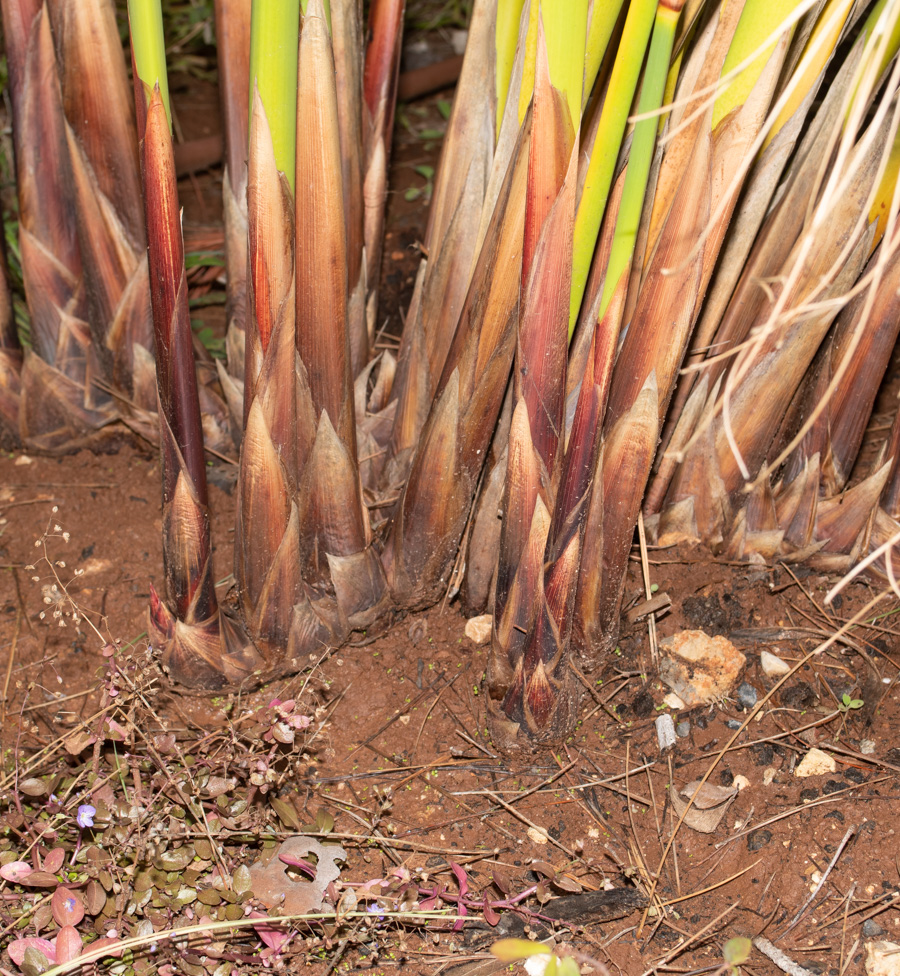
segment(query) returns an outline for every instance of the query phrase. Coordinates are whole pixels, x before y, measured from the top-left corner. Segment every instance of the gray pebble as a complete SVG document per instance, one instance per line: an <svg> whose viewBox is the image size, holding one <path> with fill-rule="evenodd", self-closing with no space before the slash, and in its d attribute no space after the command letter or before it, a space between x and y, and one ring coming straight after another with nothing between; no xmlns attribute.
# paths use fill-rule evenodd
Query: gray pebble
<svg viewBox="0 0 900 976"><path fill-rule="evenodd" d="M740 706L748 711L756 705L758 698L758 692L751 684L744 682L737 688L737 701Z"/></svg>
<svg viewBox="0 0 900 976"><path fill-rule="evenodd" d="M685 738L689 736L691 727L689 720L682 720L676 726L676 733L678 737Z"/></svg>
<svg viewBox="0 0 900 976"><path fill-rule="evenodd" d="M873 938L884 934L885 929L881 926L873 919L867 919L862 926L862 933L865 938Z"/></svg>
<svg viewBox="0 0 900 976"><path fill-rule="evenodd" d="M772 832L766 829L757 829L748 836L747 843L748 850L751 852L759 851L771 841L772 837Z"/></svg>

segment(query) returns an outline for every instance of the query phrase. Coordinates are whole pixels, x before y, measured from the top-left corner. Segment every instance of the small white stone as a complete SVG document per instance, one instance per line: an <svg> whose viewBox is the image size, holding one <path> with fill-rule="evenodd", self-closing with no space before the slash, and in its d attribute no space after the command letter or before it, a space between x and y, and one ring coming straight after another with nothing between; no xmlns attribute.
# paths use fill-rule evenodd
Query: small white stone
<svg viewBox="0 0 900 976"><path fill-rule="evenodd" d="M777 772L774 767L769 767L764 770L763 777L763 786L770 786L777 774Z"/></svg>
<svg viewBox="0 0 900 976"><path fill-rule="evenodd" d="M484 644L490 641L492 630L492 623L493 619L491 614L485 614L468 619L465 626L465 636L478 645Z"/></svg>
<svg viewBox="0 0 900 976"><path fill-rule="evenodd" d="M791 670L791 666L786 662L774 654L765 650L760 653L760 662L761 668L764 674L769 677L779 677L785 675Z"/></svg>
<svg viewBox="0 0 900 976"><path fill-rule="evenodd" d="M663 704L674 710L685 709L685 703L678 695L671 691L663 700Z"/></svg>
<svg viewBox="0 0 900 976"><path fill-rule="evenodd" d="M25 466L30 465L34 463L34 459L29 456L23 454L18 457L14 463L15 466Z"/></svg>
<svg viewBox="0 0 900 976"><path fill-rule="evenodd" d="M876 750L876 744L874 740L869 739L865 739L860 741L860 753L866 755L874 754Z"/></svg>
<svg viewBox="0 0 900 976"><path fill-rule="evenodd" d="M673 720L671 714L665 713L658 716L655 721L659 749L662 753L676 745L677 737Z"/></svg>
<svg viewBox="0 0 900 976"><path fill-rule="evenodd" d="M526 831L527 835L535 844L544 845L548 843L548 834L546 828L531 827Z"/></svg>
<svg viewBox="0 0 900 976"><path fill-rule="evenodd" d="M836 761L832 756L817 748L812 748L803 758L794 771L795 776L803 778L817 775L821 775L835 772L837 767Z"/></svg>
<svg viewBox="0 0 900 976"><path fill-rule="evenodd" d="M866 952L865 969L868 976L900 976L900 947L897 943L886 941L876 941L866 943Z"/></svg>
<svg viewBox="0 0 900 976"><path fill-rule="evenodd" d="M734 777L732 785L735 788L740 791L752 785L747 777L740 774Z"/></svg>

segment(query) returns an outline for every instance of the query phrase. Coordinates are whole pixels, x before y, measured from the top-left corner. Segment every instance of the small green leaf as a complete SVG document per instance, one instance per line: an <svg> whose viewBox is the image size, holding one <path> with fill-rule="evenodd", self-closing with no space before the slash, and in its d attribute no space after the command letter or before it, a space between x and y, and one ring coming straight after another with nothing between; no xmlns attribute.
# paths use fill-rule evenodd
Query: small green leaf
<svg viewBox="0 0 900 976"><path fill-rule="evenodd" d="M437 102L437 108L441 115L446 120L448 121L451 113L452 105L450 101L445 99L439 99Z"/></svg>
<svg viewBox="0 0 900 976"><path fill-rule="evenodd" d="M329 833L333 831L334 827L334 817L326 810L320 808L316 814L316 822L319 832L324 833Z"/></svg>
<svg viewBox="0 0 900 976"><path fill-rule="evenodd" d="M419 188L411 187L404 192L404 199L407 201L413 201L419 198L422 192Z"/></svg>
<svg viewBox="0 0 900 976"><path fill-rule="evenodd" d="M422 164L414 167L414 171L428 180L434 179L435 171L433 166Z"/></svg>
<svg viewBox="0 0 900 976"><path fill-rule="evenodd" d="M751 939L743 937L735 937L726 942L723 948L723 957L726 963L733 966L739 965L745 962L749 958L752 947Z"/></svg>

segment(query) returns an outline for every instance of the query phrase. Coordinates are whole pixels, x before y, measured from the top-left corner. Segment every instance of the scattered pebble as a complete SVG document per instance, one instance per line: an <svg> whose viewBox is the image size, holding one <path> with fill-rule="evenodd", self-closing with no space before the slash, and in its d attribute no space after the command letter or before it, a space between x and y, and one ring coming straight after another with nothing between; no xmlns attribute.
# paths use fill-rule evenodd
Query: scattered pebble
<svg viewBox="0 0 900 976"><path fill-rule="evenodd" d="M726 727L732 730L737 730L741 728L743 723L737 720L729 718L727 718L723 721Z"/></svg>
<svg viewBox="0 0 900 976"><path fill-rule="evenodd" d="M491 614L486 614L467 619L464 634L476 644L481 645L490 641L492 630L492 623L493 619Z"/></svg>
<svg viewBox="0 0 900 976"><path fill-rule="evenodd" d="M771 743L761 743L752 747L750 751L753 758L754 763L759 766L770 766L773 762L775 753L774 748Z"/></svg>
<svg viewBox="0 0 900 976"><path fill-rule="evenodd" d="M766 829L757 829L749 834L747 841L748 851L753 852L759 851L767 845L772 840L772 832Z"/></svg>
<svg viewBox="0 0 900 976"><path fill-rule="evenodd" d="M849 788L851 784L844 781L832 780L827 780L822 789L823 795L829 795Z"/></svg>
<svg viewBox="0 0 900 976"><path fill-rule="evenodd" d="M764 674L769 677L780 677L786 674L791 670L791 666L776 655L768 651L762 651L760 655L760 662L761 668Z"/></svg>
<svg viewBox="0 0 900 976"><path fill-rule="evenodd" d="M874 740L868 739L863 739L859 745L859 750L861 754L868 755L874 754L876 750L876 744Z"/></svg>
<svg viewBox="0 0 900 976"><path fill-rule="evenodd" d="M15 466L25 466L30 465L34 463L34 459L27 455L23 454L18 457L14 463Z"/></svg>
<svg viewBox="0 0 900 976"><path fill-rule="evenodd" d="M865 967L867 976L900 976L900 944L888 941L875 941L866 944L866 952Z"/></svg>
<svg viewBox="0 0 900 976"><path fill-rule="evenodd" d="M740 792L751 785L749 780L746 776L739 774L734 777L732 785Z"/></svg>
<svg viewBox="0 0 900 976"><path fill-rule="evenodd" d="M676 726L676 735L680 738L685 738L689 736L691 727L689 720L681 720Z"/></svg>
<svg viewBox="0 0 900 976"><path fill-rule="evenodd" d="M802 759L794 771L795 777L807 777L835 772L837 767L836 762L833 757L814 746Z"/></svg>
<svg viewBox="0 0 900 976"><path fill-rule="evenodd" d="M737 702L743 709L748 710L754 707L758 700L758 692L752 685L747 682L743 682L737 689Z"/></svg>
<svg viewBox="0 0 900 976"><path fill-rule="evenodd" d="M763 775L763 786L769 786L773 782L777 774L777 772L773 767L769 767L764 770Z"/></svg>
<svg viewBox="0 0 900 976"><path fill-rule="evenodd" d="M862 935L866 938L875 938L885 933L885 929L874 920L871 918L865 921L862 926Z"/></svg>
<svg viewBox="0 0 900 976"><path fill-rule="evenodd" d="M533 843L540 845L546 845L548 842L548 833L545 828L531 827L526 832L528 837L532 840Z"/></svg>
<svg viewBox="0 0 900 976"><path fill-rule="evenodd" d="M663 713L658 716L655 722L659 749L661 753L675 746L677 739L676 732L673 719L670 713Z"/></svg>
<svg viewBox="0 0 900 976"><path fill-rule="evenodd" d="M673 692L671 692L665 696L662 703L674 710L679 710L684 708L685 704L679 696Z"/></svg>
<svg viewBox="0 0 900 976"><path fill-rule="evenodd" d="M660 663L660 676L664 683L676 693L687 706L704 703L729 695L747 659L723 636L710 637L702 631L682 631L677 634L660 642L660 648L665 655Z"/></svg>

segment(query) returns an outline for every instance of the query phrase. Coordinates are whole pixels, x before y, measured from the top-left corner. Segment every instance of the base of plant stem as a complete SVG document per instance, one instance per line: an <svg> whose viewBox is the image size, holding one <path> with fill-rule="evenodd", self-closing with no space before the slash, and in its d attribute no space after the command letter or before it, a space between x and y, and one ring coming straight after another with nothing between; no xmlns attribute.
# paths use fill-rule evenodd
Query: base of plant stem
<svg viewBox="0 0 900 976"><path fill-rule="evenodd" d="M229 614L219 611L205 621L190 623L176 620L151 585L148 631L152 648L156 650L163 666L175 683L186 689L200 692L221 691L260 684L269 670L265 660L247 636L242 624Z"/></svg>
<svg viewBox="0 0 900 976"><path fill-rule="evenodd" d="M580 699L571 676L556 690L548 711L539 721L521 701L511 701L508 693L504 701L496 700L490 694L486 696L488 729L495 746L503 752L523 751L560 743L573 733Z"/></svg>

